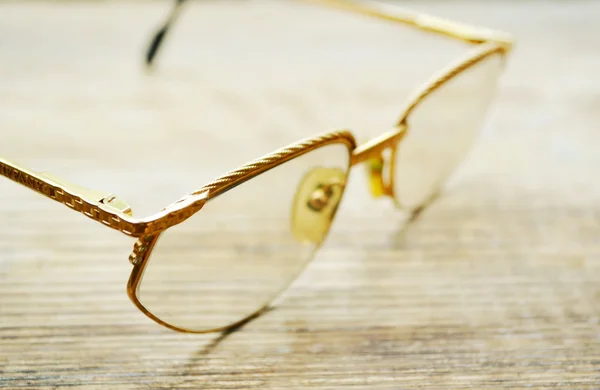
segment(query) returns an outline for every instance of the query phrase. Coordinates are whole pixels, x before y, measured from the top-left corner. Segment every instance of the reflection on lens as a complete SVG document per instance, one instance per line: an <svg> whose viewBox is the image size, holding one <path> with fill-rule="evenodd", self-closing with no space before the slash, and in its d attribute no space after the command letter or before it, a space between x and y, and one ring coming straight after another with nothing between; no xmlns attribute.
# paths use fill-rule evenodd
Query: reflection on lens
<svg viewBox="0 0 600 390"><path fill-rule="evenodd" d="M137 296L141 304L156 317L172 326L191 331L204 331L225 327L242 320L264 307L297 276L326 235L342 194L349 165L349 148L340 143L327 145L295 158L257 176L209 200L202 210L186 221L162 233L149 258L138 286Z"/></svg>
<svg viewBox="0 0 600 390"><path fill-rule="evenodd" d="M401 206L410 209L419 207L438 191L448 177L462 160L476 137L483 123L486 112L495 94L498 78L502 70L504 55L496 52L459 74L426 97L407 117L408 132L398 146L394 164L395 168L394 187L395 198Z"/></svg>

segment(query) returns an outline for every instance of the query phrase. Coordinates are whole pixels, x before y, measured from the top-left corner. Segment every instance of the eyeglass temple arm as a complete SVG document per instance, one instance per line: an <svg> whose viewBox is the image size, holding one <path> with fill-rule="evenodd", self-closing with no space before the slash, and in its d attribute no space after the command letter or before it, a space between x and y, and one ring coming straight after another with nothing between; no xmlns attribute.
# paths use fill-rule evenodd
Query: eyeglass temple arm
<svg viewBox="0 0 600 390"><path fill-rule="evenodd" d="M152 38L146 52L146 65L151 66L160 48L162 43L170 28L176 21L182 7L186 0L175 0L175 3L162 27L157 30L154 34Z"/></svg>
<svg viewBox="0 0 600 390"><path fill-rule="evenodd" d="M66 205L80 212L84 212L84 204L99 206L105 208L107 212L117 215L127 215L131 216L131 208L124 202L112 194L104 192L92 190L73 184L52 174L45 172L33 172L17 165L5 159L0 158L0 175L4 176L11 180L31 189L49 198ZM91 215L87 215L92 217L93 211L87 210Z"/></svg>
<svg viewBox="0 0 600 390"><path fill-rule="evenodd" d="M7 160L0 158L0 174L53 200L63 204L74 210L79 212L96 221L130 236L139 237L145 234L152 234L184 221L200 209L206 203L208 192L190 194L169 205L159 212L144 218L138 219L132 217L132 212L129 205L111 193L92 190L76 185L47 172L36 172L30 171Z"/></svg>
<svg viewBox="0 0 600 390"><path fill-rule="evenodd" d="M339 0L295 0L344 10L414 27L422 30L469 43L478 44L489 42L494 42L500 45L508 52L512 48L513 39L510 34L481 27L477 27L433 16L427 14L408 11L396 6L375 1ZM146 55L146 66L152 66L154 60L169 29L176 20L186 0L175 0L175 4L163 26L155 33L148 47Z"/></svg>
<svg viewBox="0 0 600 390"><path fill-rule="evenodd" d="M414 27L429 32L473 44L479 44L487 42L494 42L504 47L506 51L510 50L514 41L510 34L482 27L470 25L418 12L413 12L391 4L378 1L350 0L298 0L304 2L316 4L344 10Z"/></svg>

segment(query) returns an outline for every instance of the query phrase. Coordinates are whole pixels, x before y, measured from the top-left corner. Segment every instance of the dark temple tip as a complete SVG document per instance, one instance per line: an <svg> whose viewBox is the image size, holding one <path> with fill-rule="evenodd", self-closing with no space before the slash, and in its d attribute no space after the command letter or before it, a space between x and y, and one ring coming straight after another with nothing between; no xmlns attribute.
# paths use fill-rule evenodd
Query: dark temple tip
<svg viewBox="0 0 600 390"><path fill-rule="evenodd" d="M151 68L154 62L156 56L162 44L170 26L174 23L181 8L185 1L186 0L176 0L172 9L163 27L156 32L147 49L145 61L148 68Z"/></svg>
<svg viewBox="0 0 600 390"><path fill-rule="evenodd" d="M166 34L168 28L169 27L165 26L156 32L149 46L146 55L146 65L151 68L154 60L164 38Z"/></svg>

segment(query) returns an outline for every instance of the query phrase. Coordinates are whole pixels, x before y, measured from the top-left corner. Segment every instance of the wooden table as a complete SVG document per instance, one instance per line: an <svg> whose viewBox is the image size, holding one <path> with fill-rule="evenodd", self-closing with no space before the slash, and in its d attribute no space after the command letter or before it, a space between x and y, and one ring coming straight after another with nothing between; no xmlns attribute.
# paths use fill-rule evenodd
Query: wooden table
<svg viewBox="0 0 600 390"><path fill-rule="evenodd" d="M600 136L600 5L590 1L532 2L414 1L415 8L512 32L519 42L503 79L497 101L480 141L436 203L408 227L387 200L370 200L360 168L355 172L339 219L322 251L274 309L229 336L175 334L151 322L130 303L123 289L131 267L127 260L132 241L6 180L1 183L0 221L0 388L257 388L388 389L411 388L600 388L600 183L598 179ZM142 65L143 46L169 6L162 2L8 2L0 5L0 155L35 169L51 171L83 185L114 192L132 204L136 215L147 215L238 164L302 137L340 126L354 129L361 142L390 128L407 93L465 48L410 30L289 2L222 2L191 3L172 34L154 73L146 73Z"/></svg>

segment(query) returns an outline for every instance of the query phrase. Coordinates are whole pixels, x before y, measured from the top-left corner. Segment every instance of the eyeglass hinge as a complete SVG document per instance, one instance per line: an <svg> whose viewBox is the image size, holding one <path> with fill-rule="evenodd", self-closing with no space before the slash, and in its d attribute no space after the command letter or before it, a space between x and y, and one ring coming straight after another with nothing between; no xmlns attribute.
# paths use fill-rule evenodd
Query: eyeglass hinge
<svg viewBox="0 0 600 390"><path fill-rule="evenodd" d="M63 189L89 203L107 206L117 212L129 215L132 215L131 207L125 202L113 194L105 192L90 189L71 183L66 180L47 172L42 172L38 175L50 180L55 184Z"/></svg>
<svg viewBox="0 0 600 390"><path fill-rule="evenodd" d="M113 209L117 211L132 216L132 210L130 206L125 202L121 199L112 194L110 194L102 198L99 203L108 206Z"/></svg>

